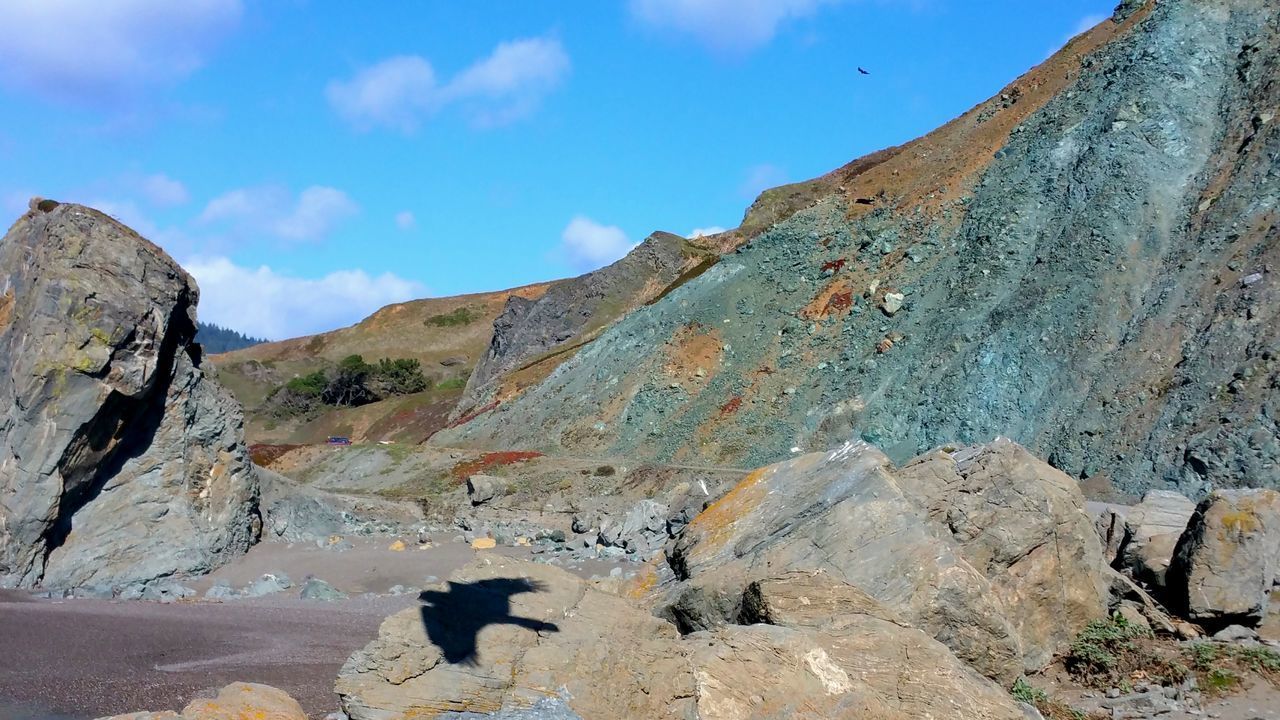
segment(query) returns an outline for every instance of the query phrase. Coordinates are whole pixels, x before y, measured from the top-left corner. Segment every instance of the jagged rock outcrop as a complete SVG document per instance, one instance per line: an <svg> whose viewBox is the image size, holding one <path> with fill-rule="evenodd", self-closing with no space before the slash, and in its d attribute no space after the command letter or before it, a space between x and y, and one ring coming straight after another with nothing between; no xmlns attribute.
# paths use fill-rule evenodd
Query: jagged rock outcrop
<svg viewBox="0 0 1280 720"><path fill-rule="evenodd" d="M242 553L258 538L258 483L241 436L241 410L231 395L201 372L199 346L193 344L198 291L192 279L164 252L108 216L82 206L47 202L20 218L0 242L0 376L8 380L0 386L0 586L119 586L205 572Z"/></svg>
<svg viewBox="0 0 1280 720"><path fill-rule="evenodd" d="M1193 620L1215 629L1238 623L1250 626L1257 626L1267 614L1272 587L1280 578L1280 493L1272 490L1224 490L1213 492L1198 505L1177 545L1167 574L1166 593L1172 605Z"/></svg>
<svg viewBox="0 0 1280 720"><path fill-rule="evenodd" d="M921 140L869 156L811 184L807 208L785 216L697 278L621 321L522 396L435 438L437 442L758 466L786 458L792 447L820 450L857 433L900 462L945 442L1011 437L1075 478L1107 479L1128 493L1173 486L1194 498L1211 486L1280 485L1280 258L1274 209L1279 201L1280 18L1273 0L1133 2L991 99Z"/></svg>
<svg viewBox="0 0 1280 720"><path fill-rule="evenodd" d="M517 390L518 380L506 389L499 387L506 375L550 360L591 339L625 312L652 300L679 282L703 270L718 258L715 254L679 236L664 232L655 232L634 248L623 258L601 269L551 285L543 295L533 298L512 295L493 325L493 335L488 349L469 378L465 392L453 416L457 418L497 400L504 400Z"/></svg>
<svg viewBox="0 0 1280 720"><path fill-rule="evenodd" d="M674 627L621 597L606 593L557 568L500 558L467 566L442 587L424 592L424 607L407 609L387 619L372 643L352 655L341 671L336 688L352 720L385 720L459 712L489 713L551 701L558 717L605 718L797 720L816 717L867 720L903 720L921 717L1021 720L1024 716L1007 693L957 660L946 647L919 631L892 620L872 600L856 606L842 602L850 590L835 583L809 585L816 607L835 607L840 615L817 627L782 611L752 619L762 624L727 626L681 638Z"/></svg>
<svg viewBox="0 0 1280 720"><path fill-rule="evenodd" d="M666 591L665 613L687 632L716 626L741 618L744 589L758 577L783 569L827 574L864 592L911 625L925 631L984 674L1009 685L1021 672L1043 668L1089 621L1104 615L1107 588L1100 544L1074 482L1007 440L950 453L939 450L896 469L884 454L863 442L849 443L828 453L807 455L758 470L694 519L667 553L679 583Z"/></svg>

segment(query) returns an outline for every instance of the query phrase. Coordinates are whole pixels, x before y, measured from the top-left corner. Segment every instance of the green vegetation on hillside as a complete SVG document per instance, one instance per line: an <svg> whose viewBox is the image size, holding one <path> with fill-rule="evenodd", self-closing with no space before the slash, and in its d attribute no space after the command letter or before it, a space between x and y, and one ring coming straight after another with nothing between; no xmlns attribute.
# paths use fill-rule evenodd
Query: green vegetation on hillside
<svg viewBox="0 0 1280 720"><path fill-rule="evenodd" d="M274 390L268 400L272 413L277 416L304 415L323 406L359 406L390 397L420 392L430 387L430 382L422 372L420 361L412 358L382 359L375 364L366 363L361 355L353 354L344 358L334 367L328 370L319 370L293 378Z"/></svg>
<svg viewBox="0 0 1280 720"><path fill-rule="evenodd" d="M470 308L464 306L456 309L448 313L435 315L428 318L424 321L424 324L438 327L455 327L470 324L479 318L479 314Z"/></svg>

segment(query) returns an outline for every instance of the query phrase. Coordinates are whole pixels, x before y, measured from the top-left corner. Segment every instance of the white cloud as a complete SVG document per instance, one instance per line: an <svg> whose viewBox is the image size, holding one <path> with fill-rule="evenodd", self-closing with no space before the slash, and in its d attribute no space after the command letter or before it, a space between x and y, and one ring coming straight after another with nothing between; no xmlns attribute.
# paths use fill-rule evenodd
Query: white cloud
<svg viewBox="0 0 1280 720"><path fill-rule="evenodd" d="M458 106L474 124L482 126L502 125L516 120L535 110L543 97L558 86L570 69L570 61L559 41L551 38L529 38L499 44L489 56L474 63L446 83L439 83L434 68L426 59L416 55L396 56L364 69L348 80L335 79L328 84L325 91L328 102L341 118L359 130L386 127L411 133L428 117L450 106Z"/></svg>
<svg viewBox="0 0 1280 720"><path fill-rule="evenodd" d="M1077 36L1089 30L1110 17L1108 14L1090 14L1081 18L1075 25L1072 30L1063 36L1059 42L1046 53L1046 59L1057 52L1071 40Z"/></svg>
<svg viewBox="0 0 1280 720"><path fill-rule="evenodd" d="M426 60L417 56L397 56L361 71L348 81L332 80L326 88L326 96L331 106L347 122L361 129L383 126L409 131L416 129L421 116L432 113L438 108L439 102L434 70Z"/></svg>
<svg viewBox="0 0 1280 720"><path fill-rule="evenodd" d="M640 21L657 28L674 30L692 36L716 51L743 52L768 44L784 21L813 15L821 6L833 4L840 0L629 0L630 13Z"/></svg>
<svg viewBox="0 0 1280 720"><path fill-rule="evenodd" d="M753 199L765 190L786 183L787 175L785 170L773 164L765 163L749 167L739 188L739 192L742 196Z"/></svg>
<svg viewBox="0 0 1280 720"><path fill-rule="evenodd" d="M584 216L575 216L562 232L561 251L570 264L579 270L593 270L616 261L625 255L637 244L628 239L624 231L617 227L604 225Z"/></svg>
<svg viewBox="0 0 1280 720"><path fill-rule="evenodd" d="M54 99L93 104L131 95L146 87L180 80L201 67L215 44L238 23L243 10L241 0L5 0L0 3L0 81Z"/></svg>
<svg viewBox="0 0 1280 720"><path fill-rule="evenodd" d="M321 238L330 232L341 222L359 211L358 205L344 192L335 188L322 186L311 186L302 191L295 201L285 189L275 187L243 188L230 191L211 200L195 221L199 224L228 224L243 233L262 233L286 240L313 240Z"/></svg>
<svg viewBox="0 0 1280 720"><path fill-rule="evenodd" d="M413 213L409 211L401 211L395 215L395 223L398 228L402 230L410 230L416 226L416 219Z"/></svg>
<svg viewBox="0 0 1280 720"><path fill-rule="evenodd" d="M686 237L690 239L707 236L714 235L725 232L727 229L719 226L712 226L704 228L694 228Z"/></svg>
<svg viewBox="0 0 1280 720"><path fill-rule="evenodd" d="M140 182L141 190L145 196L152 204L160 206L172 206L186 204L190 199L189 193L184 184L162 173L158 173L141 178Z"/></svg>
<svg viewBox="0 0 1280 720"><path fill-rule="evenodd" d="M352 324L387 304L423 297L428 292L421 284L387 273L374 277L361 270L346 270L334 272L317 279L302 278L279 273L264 265L254 268L240 266L225 257L192 258L183 265L198 283L201 293L198 309L200 320L238 329L252 336L279 339L311 334Z"/></svg>

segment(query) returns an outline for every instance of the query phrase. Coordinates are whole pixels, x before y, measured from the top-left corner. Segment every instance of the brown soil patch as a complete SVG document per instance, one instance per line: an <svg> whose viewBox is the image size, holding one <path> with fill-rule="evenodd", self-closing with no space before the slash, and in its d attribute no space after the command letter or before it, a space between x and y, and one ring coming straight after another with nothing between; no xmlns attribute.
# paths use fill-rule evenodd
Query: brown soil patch
<svg viewBox="0 0 1280 720"><path fill-rule="evenodd" d="M485 453L477 458L461 462L454 466L451 473L457 480L463 480L472 475L498 467L520 463L543 456L541 452L531 451L502 451Z"/></svg>
<svg viewBox="0 0 1280 720"><path fill-rule="evenodd" d="M802 318L810 320L818 320L825 319L830 316L842 316L848 313L853 306L855 291L848 279L841 277L828 284L799 313Z"/></svg>
<svg viewBox="0 0 1280 720"><path fill-rule="evenodd" d="M704 383L718 370L723 349L723 342L715 330L705 331L701 325L691 324L678 331L667 346L667 360L663 367L668 375L681 380ZM704 374L700 377L696 374L700 368Z"/></svg>

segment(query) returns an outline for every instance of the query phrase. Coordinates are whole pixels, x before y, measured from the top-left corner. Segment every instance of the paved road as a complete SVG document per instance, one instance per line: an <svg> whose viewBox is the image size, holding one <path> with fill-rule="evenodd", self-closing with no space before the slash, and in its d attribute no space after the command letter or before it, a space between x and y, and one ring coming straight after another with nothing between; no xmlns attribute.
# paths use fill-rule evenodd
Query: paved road
<svg viewBox="0 0 1280 720"><path fill-rule="evenodd" d="M225 603L189 603L169 604L91 600L22 602L13 594L0 595L0 716L7 720L81 720L134 710L180 709L189 699L240 679L278 686L293 695L314 718L337 708L331 686L345 657L373 637L381 620L389 613L415 602L413 597L358 599L323 604L293 599L244 600Z"/></svg>

